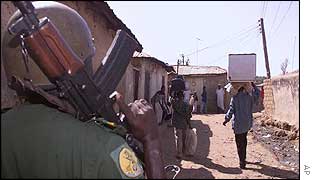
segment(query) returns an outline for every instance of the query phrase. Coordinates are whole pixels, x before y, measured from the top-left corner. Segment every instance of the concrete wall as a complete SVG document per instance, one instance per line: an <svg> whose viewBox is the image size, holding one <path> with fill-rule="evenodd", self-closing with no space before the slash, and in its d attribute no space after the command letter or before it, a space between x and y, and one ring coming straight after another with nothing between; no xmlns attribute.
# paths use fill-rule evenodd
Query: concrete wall
<svg viewBox="0 0 315 180"><path fill-rule="evenodd" d="M184 76L185 79L188 83L189 87L192 92L196 90L198 97L198 104L200 107L201 103L201 97L203 86L206 86L207 96L207 112L210 113L216 113L217 111L216 104L216 89L218 84L222 84L222 88L227 82L227 74L225 73L226 74L213 75L193 76ZM227 99L224 101L228 101Z"/></svg>
<svg viewBox="0 0 315 180"><path fill-rule="evenodd" d="M274 119L281 121L286 122L292 125L299 127L299 73L291 73L293 74L288 74L274 77L270 80L264 80L264 101L265 113L270 116Z"/></svg>

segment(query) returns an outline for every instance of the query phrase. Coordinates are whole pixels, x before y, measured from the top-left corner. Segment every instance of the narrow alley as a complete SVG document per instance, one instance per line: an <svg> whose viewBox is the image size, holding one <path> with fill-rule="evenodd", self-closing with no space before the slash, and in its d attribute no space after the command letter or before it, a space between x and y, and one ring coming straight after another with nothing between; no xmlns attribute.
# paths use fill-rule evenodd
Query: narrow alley
<svg viewBox="0 0 315 180"><path fill-rule="evenodd" d="M175 159L175 144L173 132L173 128L167 126L168 122L164 123L160 128L160 134L162 139L162 143L164 163L167 165L172 164L179 166L181 169L176 178L180 178L191 179L195 178L210 179L221 179L225 178L230 179L238 179L257 178L261 179L272 178L298 178L298 174L291 170L290 167L286 167L280 164L274 154L269 151L260 143L253 138L252 132L249 132L248 138L247 155L247 161L248 163L245 170L239 169L238 158L233 132L231 128L231 122L224 126L222 124L224 118L223 114L209 114L207 115L193 115L192 120L192 126L197 129L198 144L196 152L193 157L186 157L184 156L182 160ZM168 172L168 178L172 178L174 174L173 172Z"/></svg>

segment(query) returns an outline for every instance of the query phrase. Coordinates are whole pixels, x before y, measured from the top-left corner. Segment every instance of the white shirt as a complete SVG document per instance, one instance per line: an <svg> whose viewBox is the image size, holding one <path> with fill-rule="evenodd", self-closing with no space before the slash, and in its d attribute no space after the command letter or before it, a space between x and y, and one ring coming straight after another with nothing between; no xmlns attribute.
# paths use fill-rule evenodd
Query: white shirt
<svg viewBox="0 0 315 180"><path fill-rule="evenodd" d="M217 106L224 110L224 89L222 88L218 89L216 89L217 99Z"/></svg>

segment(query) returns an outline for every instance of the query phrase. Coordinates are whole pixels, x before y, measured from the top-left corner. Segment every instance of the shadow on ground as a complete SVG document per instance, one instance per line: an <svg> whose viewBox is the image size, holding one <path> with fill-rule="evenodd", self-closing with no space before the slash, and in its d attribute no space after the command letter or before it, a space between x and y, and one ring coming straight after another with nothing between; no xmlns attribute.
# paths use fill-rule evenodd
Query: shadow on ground
<svg viewBox="0 0 315 180"><path fill-rule="evenodd" d="M181 167L181 171L179 173L176 177L176 179L183 179L181 178L190 179L213 179L215 178L211 172L211 170L216 170L222 173L227 174L242 174L242 170L237 167L228 167L215 163L208 157L210 149L210 143L213 133L207 124L204 124L201 120L195 119L191 121L193 128L197 128L197 135L198 141L196 153L193 157L189 157L183 156L182 160L194 162L188 166L186 162L184 166L181 164L181 160L175 159L175 145L174 132L173 127L167 127L168 122L164 123L160 128L160 133L162 144L163 157L165 166L171 164ZM253 163L249 162L248 164L253 164L259 167L255 168L250 167L246 170L251 170L268 176L282 178L297 178L300 176L292 171L282 170L278 168L265 165L261 163ZM175 173L169 172L167 174L167 178L170 180Z"/></svg>
<svg viewBox="0 0 315 180"><path fill-rule="evenodd" d="M193 120L192 122L192 126L197 129L197 133L198 143L196 152L194 156L192 157L185 157L182 159L186 160L194 162L194 163L202 165L210 169L214 169L220 172L228 174L241 174L242 172L239 168L233 167L226 167L219 164L214 163L208 156L211 149L210 144L211 137L213 136L213 133L207 124L205 124L200 120Z"/></svg>
<svg viewBox="0 0 315 180"><path fill-rule="evenodd" d="M299 178L299 174L295 173L294 171L290 171L281 169L274 167L263 164L259 162L254 162L256 163L251 162L247 162L247 164L253 164L258 166L260 168L246 168L247 170L251 170L259 172L261 174L263 174L269 176L281 178L290 179L295 179Z"/></svg>
<svg viewBox="0 0 315 180"><path fill-rule="evenodd" d="M209 151L210 147L210 139L212 136L212 132L207 124L205 124L200 120L194 120L190 123L192 123L192 127L197 129L197 135L198 141L196 153L193 157L183 157L181 160L190 161L196 164L191 167L183 167L180 163L181 161L175 158L175 144L174 133L173 128L165 126L164 124L161 128L160 134L162 138L163 151L164 161L166 165L171 164L177 165L177 166L181 167L181 171L175 178L200 178L211 179L216 178L212 174L207 168L211 169L215 169L220 172L228 174L240 174L241 170L238 168L230 167L226 167L219 164L213 163L210 158L208 158ZM175 175L173 173L168 173L169 174ZM168 178L172 178L169 175Z"/></svg>

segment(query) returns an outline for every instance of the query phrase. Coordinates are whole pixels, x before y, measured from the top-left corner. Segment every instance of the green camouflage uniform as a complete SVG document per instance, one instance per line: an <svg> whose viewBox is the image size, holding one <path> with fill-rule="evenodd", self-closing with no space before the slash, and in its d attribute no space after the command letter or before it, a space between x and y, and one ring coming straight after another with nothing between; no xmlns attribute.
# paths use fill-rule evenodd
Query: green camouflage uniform
<svg viewBox="0 0 315 180"><path fill-rule="evenodd" d="M110 129L103 126L100 126L93 121L87 122L82 122L67 114L43 105L21 105L1 115L1 177L4 178L127 178L144 178L142 166L130 148L122 137L116 134Z"/></svg>

